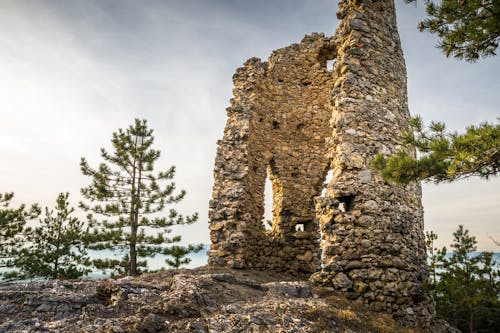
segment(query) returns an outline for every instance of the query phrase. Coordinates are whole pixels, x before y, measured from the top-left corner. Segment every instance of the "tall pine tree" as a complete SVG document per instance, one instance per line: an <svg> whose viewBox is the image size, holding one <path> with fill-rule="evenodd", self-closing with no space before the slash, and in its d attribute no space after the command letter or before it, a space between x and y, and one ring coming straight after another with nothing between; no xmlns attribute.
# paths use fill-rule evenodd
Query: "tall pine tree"
<svg viewBox="0 0 500 333"><path fill-rule="evenodd" d="M172 180L175 173L175 167L171 167L166 171L154 172L155 162L160 158L160 151L151 148L154 141L153 130L148 128L146 120L135 119L135 123L124 130L120 129L112 134L113 153L108 153L105 149L101 149L101 156L104 161L95 169L90 167L85 158L81 158L81 170L83 174L92 178L92 184L80 190L89 203L80 202L80 207L89 212L89 222L92 229L91 249L120 251L125 254L119 259L98 259L93 262L96 267L102 269L110 269L115 273L136 276L147 269L147 260L142 260L159 254L168 255L175 259L166 263L176 267L190 261L185 257L188 253L200 251L201 247L192 245L187 246L169 245L181 241L181 236L167 237L171 226L194 223L198 217L197 213L189 216L180 215L176 210L170 209L167 217L160 214L166 206L181 201L185 196L185 191L174 193L176 187ZM102 216L102 219L95 219L95 214Z"/></svg>

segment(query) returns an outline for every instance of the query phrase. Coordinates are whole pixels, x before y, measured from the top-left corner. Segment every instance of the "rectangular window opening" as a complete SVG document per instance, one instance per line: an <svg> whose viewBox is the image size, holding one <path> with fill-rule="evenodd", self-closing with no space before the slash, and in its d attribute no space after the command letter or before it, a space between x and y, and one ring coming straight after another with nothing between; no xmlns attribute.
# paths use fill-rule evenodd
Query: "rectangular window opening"
<svg viewBox="0 0 500 333"><path fill-rule="evenodd" d="M348 212L352 211L354 205L355 195L349 195L345 196L341 196L336 199L340 202L339 203L338 209L342 212Z"/></svg>

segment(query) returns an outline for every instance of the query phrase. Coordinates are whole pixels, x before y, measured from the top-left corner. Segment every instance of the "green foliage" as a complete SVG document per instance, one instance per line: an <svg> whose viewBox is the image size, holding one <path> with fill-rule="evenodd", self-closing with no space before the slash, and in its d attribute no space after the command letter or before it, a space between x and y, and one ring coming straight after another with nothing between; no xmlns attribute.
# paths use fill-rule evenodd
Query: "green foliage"
<svg viewBox="0 0 500 333"><path fill-rule="evenodd" d="M451 257L445 258L446 248L439 250L433 247L433 241L438 237L433 233L427 233L427 244L431 261L430 269L431 275L431 282L438 316L464 332L500 332L500 323L497 319L500 314L500 272L491 252L475 253L477 243L475 237L469 235L468 230L460 226L454 234L454 242L451 246L453 250Z"/></svg>
<svg viewBox="0 0 500 333"><path fill-rule="evenodd" d="M10 253L11 257L7 262L7 267L14 267L18 270L5 273L4 278L8 280L19 279L46 278L59 278L72 279L81 277L89 272L84 266L89 264L84 242L85 234L83 223L71 215L75 210L69 206L68 199L69 193L60 193L56 201L55 212L46 207L44 219L40 220L37 227L25 227L22 234L22 245L18 244L18 248L13 248Z"/></svg>
<svg viewBox="0 0 500 333"><path fill-rule="evenodd" d="M403 138L406 144L417 149L421 156L417 159L406 150L401 150L395 155L388 158L380 154L376 156L373 162L373 167L381 172L384 179L402 184L406 184L414 180L429 180L437 182L452 181L471 176L478 176L486 179L499 172L500 148L500 124L483 123L478 126L469 126L463 134L451 133L445 133L445 124L433 121L425 132L421 118L417 117L411 120L410 129L403 134ZM429 17L418 25L421 30L428 30L432 33L437 33L440 39L439 47L444 51L446 55L473 62L480 58L494 55L500 39L500 0L448 0L438 1L424 0ZM417 0L406 0L406 2L414 2Z"/></svg>
<svg viewBox="0 0 500 333"><path fill-rule="evenodd" d="M435 285L438 281L438 277L439 271L443 269L442 263L445 259L447 249L444 247L440 250L434 246L434 242L439 237L432 231L426 233L426 247L428 251L429 259L429 265L430 281L431 285Z"/></svg>
<svg viewBox="0 0 500 333"><path fill-rule="evenodd" d="M478 60L481 57L496 55L495 51L498 47L500 39L500 1L496 0L444 0L437 3L435 1L425 0L426 7L429 17L419 24L419 30L427 30L438 35L440 39L438 45L443 51L447 57L451 56L471 62ZM405 0L408 2L414 2L417 0Z"/></svg>
<svg viewBox="0 0 500 333"><path fill-rule="evenodd" d="M405 144L416 148L419 153L419 158L415 158L405 150L400 150L396 155L388 157L381 154L377 155L372 164L374 168L380 171L384 179L402 184L406 184L413 180L427 180L437 182L449 182L472 176L477 176L487 179L491 176L496 175L500 169L500 123L495 124L485 123L475 126L469 126L463 134L453 133L447 133L443 123L434 122L430 124L429 130L425 130L421 117L416 117L410 120L410 129L404 132L402 136Z"/></svg>
<svg viewBox="0 0 500 333"><path fill-rule="evenodd" d="M171 257L171 259L167 257L166 261L167 265L174 268L178 268L183 265L188 264L191 260L190 258L186 258L186 255L193 252L198 252L203 248L202 245L191 245L186 246L180 246L174 245L167 248L162 253Z"/></svg>
<svg viewBox="0 0 500 333"><path fill-rule="evenodd" d="M20 241L19 236L23 232L26 222L37 217L40 213L40 208L36 204L27 209L25 205L21 205L17 208L11 208L9 207L14 195L13 193L0 193L0 267L5 266L7 258L11 257L11 251L17 247Z"/></svg>
<svg viewBox="0 0 500 333"><path fill-rule="evenodd" d="M174 177L176 167L171 167L166 171L154 173L154 165L160 156L160 151L151 148L154 141L153 131L148 128L146 120L137 120L125 130L120 129L112 135L113 153L109 153L101 148L101 157L105 160L95 169L91 168L85 159L81 159L81 170L83 174L92 178L92 184L80 190L82 194L91 204L80 203L81 208L89 212L89 223L92 230L89 240L91 248L98 250L108 249L125 253L122 258L102 259L93 262L96 267L104 270L111 269L114 274L136 275L147 270L147 260L142 260L160 254L170 255L174 259L166 261L168 265L176 267L191 261L185 257L188 253L200 251L201 246L166 246L181 241L181 236L167 237L171 226L194 223L199 215L182 216L175 209L170 209L167 216L159 216L166 206L181 201L185 195L185 191L174 194L175 184L169 181ZM102 216L101 220L94 218L94 214Z"/></svg>

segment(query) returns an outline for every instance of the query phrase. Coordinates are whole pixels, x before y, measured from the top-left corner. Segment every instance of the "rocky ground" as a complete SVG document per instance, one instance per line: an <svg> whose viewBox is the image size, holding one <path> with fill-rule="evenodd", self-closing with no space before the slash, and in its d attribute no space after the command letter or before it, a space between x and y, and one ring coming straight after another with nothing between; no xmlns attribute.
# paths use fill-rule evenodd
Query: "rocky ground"
<svg viewBox="0 0 500 333"><path fill-rule="evenodd" d="M353 304L329 289L313 287L306 282L289 277L259 272L201 267L193 270L170 270L134 278L127 277L113 280L51 281L31 283L0 283L0 332L90 332L94 333L145 332L198 332L209 333L232 332L346 332L354 333L382 332L423 332L398 326L389 315L371 313L361 305ZM431 332L456 333L443 322L436 322Z"/></svg>

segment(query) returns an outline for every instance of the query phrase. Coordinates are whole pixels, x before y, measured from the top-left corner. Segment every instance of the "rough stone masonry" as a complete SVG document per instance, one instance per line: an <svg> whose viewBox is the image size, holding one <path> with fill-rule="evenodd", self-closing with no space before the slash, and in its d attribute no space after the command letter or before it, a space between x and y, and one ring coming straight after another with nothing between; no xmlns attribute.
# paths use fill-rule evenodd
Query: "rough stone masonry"
<svg viewBox="0 0 500 333"><path fill-rule="evenodd" d="M376 153L393 154L401 147L400 131L408 126L406 70L396 23L394 0L340 0L337 16L341 21L335 35L330 37L315 33L306 37L299 43L274 51L266 62L251 57L234 75L234 89L223 139L219 141L215 165L215 181L209 214L211 235L209 265L284 272L299 275L310 275L313 282L342 291L351 299L364 303L376 311L390 312L405 325L427 327L434 313L433 304L424 287L428 274L423 229L423 214L420 185L415 183L405 186L389 184L371 170L370 164ZM264 207L264 189L266 177L272 182L273 198L272 230L266 230L263 219ZM325 194L321 195L323 184L329 169L334 172ZM335 61L332 70L326 64Z"/></svg>

